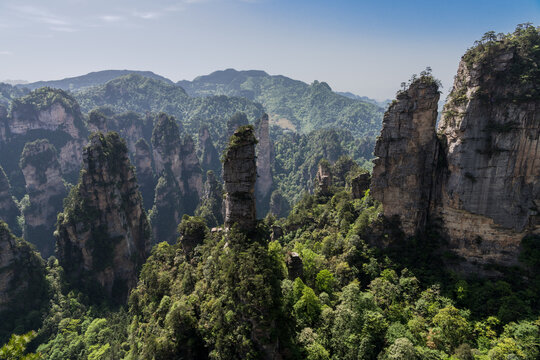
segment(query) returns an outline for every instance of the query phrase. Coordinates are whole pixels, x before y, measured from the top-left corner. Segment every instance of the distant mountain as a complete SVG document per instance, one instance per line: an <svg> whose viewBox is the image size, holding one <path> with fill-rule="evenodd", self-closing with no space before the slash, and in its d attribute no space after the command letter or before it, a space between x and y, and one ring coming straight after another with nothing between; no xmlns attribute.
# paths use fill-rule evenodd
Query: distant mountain
<svg viewBox="0 0 540 360"><path fill-rule="evenodd" d="M385 109L386 109L388 105L392 101L389 99L387 99L381 102L374 99L372 99L366 96L361 96L354 94L350 92L336 92L336 93L341 95L352 99L364 101L372 103L376 105Z"/></svg>
<svg viewBox="0 0 540 360"><path fill-rule="evenodd" d="M188 94L195 96L223 95L244 97L262 104L270 116L271 122L278 124L285 128L290 128L305 132L323 128L336 128L350 130L355 136L376 136L380 129L382 117L384 110L373 102L347 97L334 92L327 83L316 81L309 85L303 82L279 75L275 76L270 75L263 71L238 71L231 68L195 78L193 81L180 81L176 84L185 89Z"/></svg>
<svg viewBox="0 0 540 360"><path fill-rule="evenodd" d="M83 112L87 112L95 108L105 106L117 113L129 111L133 111L141 114L163 112L174 116L188 133L193 135L197 134L201 126L211 124L210 131L212 138L222 145L228 140L226 128L226 122L237 111L245 112L249 119L259 118L264 111L261 105L245 98L225 96L193 97L189 95L180 87L171 82L145 77L139 74L130 74L112 80L100 85L87 88L74 92L74 96L80 105Z"/></svg>
<svg viewBox="0 0 540 360"><path fill-rule="evenodd" d="M31 90L46 86L49 87L74 91L89 87L103 84L112 79L131 74L137 74L149 78L163 81L172 84L172 81L166 78L149 71L119 70L106 70L102 71L92 72L81 76L66 78L61 80L41 81L23 84L18 84L17 87L23 87Z"/></svg>
<svg viewBox="0 0 540 360"><path fill-rule="evenodd" d="M0 105L9 106L9 103L14 99L25 95L29 92L27 89L19 88L10 84L6 83L0 82Z"/></svg>

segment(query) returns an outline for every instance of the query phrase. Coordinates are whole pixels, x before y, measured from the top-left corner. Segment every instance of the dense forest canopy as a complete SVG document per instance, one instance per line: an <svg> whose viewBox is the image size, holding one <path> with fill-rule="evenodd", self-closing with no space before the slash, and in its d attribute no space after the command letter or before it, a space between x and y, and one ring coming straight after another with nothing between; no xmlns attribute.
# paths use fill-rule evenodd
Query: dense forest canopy
<svg viewBox="0 0 540 360"><path fill-rule="evenodd" d="M516 261L511 266L470 264L452 248L439 218L428 219L423 230L407 236L398 217L384 216L383 203L370 188L374 143L384 141L399 146L411 124L376 139L383 120L381 107L335 94L325 82L304 83L258 71L239 72L229 70L174 84L154 74L128 74L110 80L108 72L70 82L73 92L43 87L31 92L0 84L0 321L0 359L298 359L321 360L356 359L532 360L540 358L540 235L528 231L520 241ZM460 71L488 69L481 81L515 91L493 99L489 87L464 92L458 76L446 108L463 106L461 113L445 114L449 126L460 124L473 100L509 105L506 117L526 109L521 119L527 126L489 127L478 133L510 141L510 136L537 144L540 49L540 29L526 23L507 35L489 32L464 55ZM44 159L55 164L55 179L67 193L55 226L57 253L45 260L27 239L28 207L38 179L52 175ZM384 117L386 126L392 114L417 119L415 111L430 113L435 127L436 99L426 111L417 97L432 91L438 100L438 82L428 69L403 86ZM286 117L298 131L292 131L272 120L267 142L272 162L268 165L273 182L264 213L255 214L256 155L262 141L255 137L266 111L275 121ZM445 133L433 133L436 158L419 161L440 170L447 166ZM529 176L517 188L535 191L539 179ZM40 128L59 113L65 121L57 127ZM60 168L77 156L82 159L76 171ZM501 149L490 154L473 150L474 156L491 156L512 151ZM466 246L480 246L486 239L478 238ZM510 65L509 72L496 71L499 64ZM387 153L386 165L399 158ZM466 174L467 185L480 180ZM416 143L405 138L406 145L416 149ZM410 185L413 175L398 185ZM533 221L539 209L530 208ZM46 204L32 205L42 211Z"/></svg>

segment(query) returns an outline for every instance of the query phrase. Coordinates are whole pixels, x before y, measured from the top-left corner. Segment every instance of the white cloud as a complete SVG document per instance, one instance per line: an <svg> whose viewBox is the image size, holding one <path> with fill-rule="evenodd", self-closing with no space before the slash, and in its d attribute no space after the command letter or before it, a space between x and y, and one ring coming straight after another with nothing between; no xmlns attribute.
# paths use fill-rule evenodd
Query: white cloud
<svg viewBox="0 0 540 360"><path fill-rule="evenodd" d="M77 32L78 30L74 28L70 27L61 26L57 27L51 27L51 30L59 32L63 32L70 33Z"/></svg>
<svg viewBox="0 0 540 360"><path fill-rule="evenodd" d="M161 13L157 12L142 12L134 11L133 14L133 16L138 18L148 20L155 19L161 17Z"/></svg>
<svg viewBox="0 0 540 360"><path fill-rule="evenodd" d="M115 22L119 22L125 20L125 18L124 16L116 15L103 15L98 17L103 21L112 23Z"/></svg>

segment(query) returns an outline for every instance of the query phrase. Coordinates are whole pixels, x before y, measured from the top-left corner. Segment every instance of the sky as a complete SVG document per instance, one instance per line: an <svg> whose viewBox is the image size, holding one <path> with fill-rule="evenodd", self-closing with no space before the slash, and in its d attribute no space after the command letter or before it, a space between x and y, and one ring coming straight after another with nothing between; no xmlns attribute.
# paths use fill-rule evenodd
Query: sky
<svg viewBox="0 0 540 360"><path fill-rule="evenodd" d="M9 79L33 81L59 79L107 69L149 70L175 81L182 80L229 68L240 70L263 70L273 75L283 75L310 83L316 80L327 82L335 91L346 91L380 100L393 98L401 83L430 65L433 74L443 82L443 93L450 91L460 58L469 47L487 31L511 32L517 24L529 22L540 26L540 0L410 0L406 1L320 0L30 0L0 0L0 80Z"/></svg>

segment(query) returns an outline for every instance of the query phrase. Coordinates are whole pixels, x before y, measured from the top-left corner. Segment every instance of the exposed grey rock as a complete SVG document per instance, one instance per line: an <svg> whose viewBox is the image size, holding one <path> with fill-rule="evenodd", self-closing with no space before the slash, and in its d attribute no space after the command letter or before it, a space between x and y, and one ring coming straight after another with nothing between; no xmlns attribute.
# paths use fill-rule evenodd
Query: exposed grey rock
<svg viewBox="0 0 540 360"><path fill-rule="evenodd" d="M369 173L362 173L357 175L351 179L351 190L353 198L354 199L359 199L364 197L365 191L369 189L371 178Z"/></svg>
<svg viewBox="0 0 540 360"><path fill-rule="evenodd" d="M324 196L327 196L331 194L331 188L333 184L333 180L331 170L331 166L329 162L325 160L321 160L318 165L318 168L316 176L315 191L317 193Z"/></svg>
<svg viewBox="0 0 540 360"><path fill-rule="evenodd" d="M174 118L162 113L157 116L152 137L153 151L155 168L159 178L155 194L151 220L153 225L154 237L158 242L166 241L172 244L176 242L176 227L180 222L183 214L193 214L199 203L203 190L202 172L196 152L193 140L190 136L186 136L183 141L180 137L180 130Z"/></svg>
<svg viewBox="0 0 540 360"><path fill-rule="evenodd" d="M303 262L298 253L294 252L289 252L287 255L286 259L286 263L288 271L289 279L292 280L296 279L298 277L302 278L303 276Z"/></svg>
<svg viewBox="0 0 540 360"><path fill-rule="evenodd" d="M257 141L254 135L254 131L253 126L248 125L238 128L232 135L224 156L223 172L223 176L225 184L225 226L228 230L235 224L239 225L240 230L248 232L254 229L256 225L255 190L255 184L257 175L255 153L255 146Z"/></svg>
<svg viewBox="0 0 540 360"><path fill-rule="evenodd" d="M26 144L21 157L20 166L23 173L29 198L29 205L22 209L25 221L24 230L24 238L35 245L45 259L54 254L55 246L54 231L58 213L62 211L62 201L68 194L62 177L60 165L58 161L56 149L48 140L42 139Z"/></svg>
<svg viewBox="0 0 540 360"><path fill-rule="evenodd" d="M32 309L36 310L46 294L45 273L45 265L43 260L32 248L28 243L21 239L14 236L10 231L6 223L0 220L0 316L5 311L14 312L20 309Z"/></svg>
<svg viewBox="0 0 540 360"><path fill-rule="evenodd" d="M450 246L460 255L471 261L483 264L491 262L506 265L516 265L521 241L527 233L540 233L539 211L540 199L540 125L538 121L540 102L537 98L517 101L518 95L527 88L518 80L501 80L515 70L514 64L519 60L519 55L514 48L503 48L490 56L490 62L468 63L465 59L461 61L449 100L445 106L438 130L444 137L446 143L445 150L448 172L442 184L442 196L436 211L443 220L446 231L450 238Z"/></svg>
<svg viewBox="0 0 540 360"><path fill-rule="evenodd" d="M204 126L200 128L198 140L199 155L201 159L201 166L204 171L212 171L216 174L221 174L221 164L218 152L215 147L212 141L208 127L209 126Z"/></svg>
<svg viewBox="0 0 540 360"><path fill-rule="evenodd" d="M106 295L119 302L125 302L130 289L136 285L139 270L149 253L151 244L151 231L138 188L133 167L130 163L125 142L116 133L112 132L107 134L95 133L90 137L90 143L84 150L84 163L79 182L71 191L63 213L59 214L56 235L57 240L58 258L65 271L69 282L82 290L95 289L95 284L99 285Z"/></svg>
<svg viewBox="0 0 540 360"><path fill-rule="evenodd" d="M145 209L151 208L154 200L154 192L157 181L153 168L152 159L152 155L150 147L144 139L139 139L135 145L135 150L134 161L136 169L138 183L139 183L141 194L143 198Z"/></svg>
<svg viewBox="0 0 540 360"><path fill-rule="evenodd" d="M267 209L273 183L271 167L272 167L272 145L270 140L269 121L268 115L264 114L258 121L256 130L258 143L256 148L257 156L257 172L256 191L257 201L263 203Z"/></svg>
<svg viewBox="0 0 540 360"><path fill-rule="evenodd" d="M389 107L383 118L383 127L374 152L375 158L371 187L371 195L382 203L385 217L399 216L403 231L410 236L424 229L427 220L432 191L436 154L438 146L435 128L439 95L438 87L431 77L424 76L418 79L411 84L407 90L398 92L397 99Z"/></svg>

